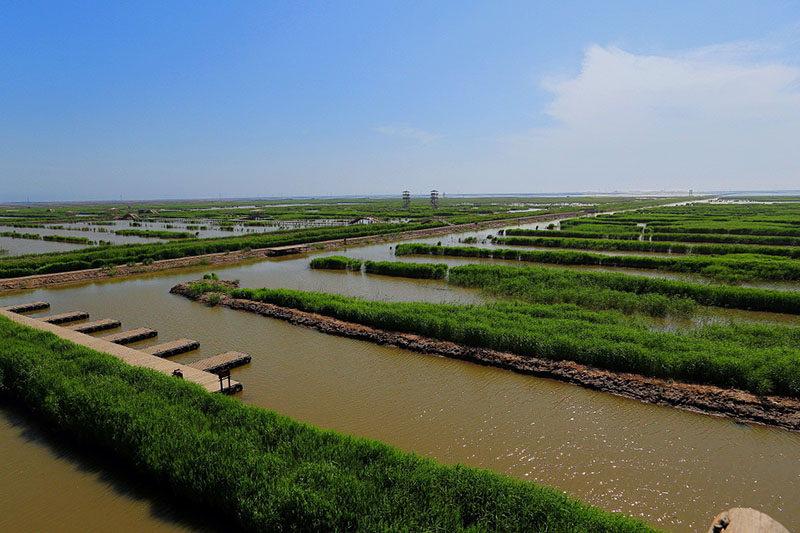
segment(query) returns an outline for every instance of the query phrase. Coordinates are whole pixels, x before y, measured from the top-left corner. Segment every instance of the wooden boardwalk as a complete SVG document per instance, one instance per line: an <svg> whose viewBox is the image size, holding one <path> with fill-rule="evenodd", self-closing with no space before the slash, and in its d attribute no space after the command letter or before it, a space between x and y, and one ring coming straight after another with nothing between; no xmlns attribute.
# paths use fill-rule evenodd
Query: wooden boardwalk
<svg viewBox="0 0 800 533"><path fill-rule="evenodd" d="M216 374L228 370L247 364L251 362L251 355L241 352L233 351L229 351L188 364L195 368Z"/></svg>
<svg viewBox="0 0 800 533"><path fill-rule="evenodd" d="M71 312L51 315L38 318L46 322L53 324L60 324L72 322L89 318L89 314L85 312L81 311L75 311Z"/></svg>
<svg viewBox="0 0 800 533"><path fill-rule="evenodd" d="M265 248L263 253L267 256L281 256L286 255L306 252L309 248L307 244L299 244L297 245L291 245L275 247Z"/></svg>
<svg viewBox="0 0 800 533"><path fill-rule="evenodd" d="M8 306L0 308L0 310L3 310L14 313L25 313L42 310L50 308L50 303L42 301L34 302Z"/></svg>
<svg viewBox="0 0 800 533"><path fill-rule="evenodd" d="M235 392L242 389L242 384L232 379L229 387L226 379L224 382L224 389L220 391L220 379L214 374L186 365L178 364L150 354L81 333L76 331L12 312L0 308L0 315L5 317L21 325L52 333L59 337L94 350L112 355L131 365L155 370L171 376L175 370L181 370L184 379L196 383L209 392Z"/></svg>
<svg viewBox="0 0 800 533"><path fill-rule="evenodd" d="M111 319L103 319L95 321L84 323L72 326L67 326L64 328L82 333L92 333L116 328L121 326L121 322L119 320Z"/></svg>
<svg viewBox="0 0 800 533"><path fill-rule="evenodd" d="M157 331L149 328L139 328L130 330L99 337L110 342L123 345L147 339L152 338L157 336Z"/></svg>
<svg viewBox="0 0 800 533"><path fill-rule="evenodd" d="M194 340L184 338L177 340L163 343L145 348L142 349L143 352L159 357L164 358L199 349L200 343Z"/></svg>

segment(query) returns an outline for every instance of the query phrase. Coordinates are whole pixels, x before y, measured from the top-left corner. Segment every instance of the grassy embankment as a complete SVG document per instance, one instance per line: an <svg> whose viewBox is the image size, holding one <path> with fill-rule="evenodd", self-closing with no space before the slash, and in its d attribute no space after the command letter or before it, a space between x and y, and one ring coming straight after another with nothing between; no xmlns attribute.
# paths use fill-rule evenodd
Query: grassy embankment
<svg viewBox="0 0 800 533"><path fill-rule="evenodd" d="M432 223L428 224L386 224L343 226L271 232L267 234L257 234L209 239L196 239L167 242L103 246L89 249L12 257L0 259L0 278L11 278L32 275L125 265L131 263L149 263L157 260L190 257L208 254L286 245L307 243L372 235L383 235L406 231L437 227L442 224Z"/></svg>
<svg viewBox="0 0 800 533"><path fill-rule="evenodd" d="M47 333L26 328L0 316L0 392L39 417L53 429L81 444L115 455L183 500L228 518L232 526L252 531L375 531L379 530L454 531L592 531L603 532L652 531L645 524L587 506L554 490L465 466L445 466L377 442L320 430L260 408L245 405L235 399L207 393L198 386L150 370L128 366L112 356L84 348Z"/></svg>
<svg viewBox="0 0 800 533"><path fill-rule="evenodd" d="M610 370L630 372L651 377L743 389L758 394L774 394L800 398L800 331L790 327L746 325L713 325L681 333L652 332L645 324L630 320L616 312L595 312L568 305L541 305L516 302L465 306L423 303L393 303L370 301L336 295L277 289L235 289L229 293L232 297L258 301L320 314L351 322L388 330L415 334L471 346L510 352L523 356L557 360L568 360ZM194 294L210 291L230 292L223 286L202 282L191 287Z"/></svg>
<svg viewBox="0 0 800 533"><path fill-rule="evenodd" d="M395 255L436 255L440 256L489 258L564 265L591 265L643 269L650 269L695 274L721 281L737 282L758 280L777 281L800 281L800 263L790 258L767 256L752 254L738 254L727 256L665 258L646 256L613 256L583 252L567 251L543 251L507 249L493 249L470 247L449 247L432 245L421 243L404 243L397 246Z"/></svg>

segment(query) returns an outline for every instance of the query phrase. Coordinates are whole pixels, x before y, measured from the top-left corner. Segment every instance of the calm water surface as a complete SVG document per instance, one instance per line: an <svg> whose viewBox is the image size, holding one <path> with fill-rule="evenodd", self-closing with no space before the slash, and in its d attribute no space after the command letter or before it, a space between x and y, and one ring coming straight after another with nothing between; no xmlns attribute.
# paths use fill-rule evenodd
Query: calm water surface
<svg viewBox="0 0 800 533"><path fill-rule="evenodd" d="M95 318L121 318L125 329L146 326L159 330L159 338L133 346L145 346L186 336L201 341L200 351L175 358L185 363L230 349L252 353L253 363L233 372L245 387L240 399L321 427L375 439L448 463L461 462L558 488L590 504L642 518L657 527L675 531L703 530L716 513L733 506L751 506L770 514L792 530L800 529L800 435L641 403L557 382L332 336L242 312L208 307L167 293L173 284L195 278L208 270L187 270L14 294L0 298L0 304L41 299L52 303L50 314L83 309ZM136 524L138 530L182 529L195 527L152 512L153 502L131 494L96 473L84 473L73 458L61 456L51 445L27 441L19 424L5 416L0 421L0 443L5 458L11 449L21 457L1 462L0 473L7 479L20 473L18 464L36 463L27 492L6 486L0 498L0 510L14 510L8 530L26 526L28 518L51 512L50 486L69 486L70 490L61 492L58 510L81 530L92 529L98 506L113 505L122 518L118 524ZM486 300L476 291L449 287L441 281L419 281L308 269L308 256L287 258L213 269L224 279L239 279L245 287L281 287L332 292L380 300L478 303ZM375 260L393 259L389 244L349 249L346 255ZM450 264L463 264L462 260L444 260ZM449 237L428 240L448 243Z"/></svg>

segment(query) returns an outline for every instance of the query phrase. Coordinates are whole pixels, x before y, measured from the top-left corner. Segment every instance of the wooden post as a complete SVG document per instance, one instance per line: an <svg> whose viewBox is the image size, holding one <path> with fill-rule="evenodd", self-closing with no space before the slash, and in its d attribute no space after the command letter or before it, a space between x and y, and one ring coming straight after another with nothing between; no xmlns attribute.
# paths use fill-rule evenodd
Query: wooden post
<svg viewBox="0 0 800 533"><path fill-rule="evenodd" d="M227 377L228 381L228 388L230 388L231 384L230 369L227 369L220 371L218 375L220 384L220 392L224 392L223 381L223 379Z"/></svg>

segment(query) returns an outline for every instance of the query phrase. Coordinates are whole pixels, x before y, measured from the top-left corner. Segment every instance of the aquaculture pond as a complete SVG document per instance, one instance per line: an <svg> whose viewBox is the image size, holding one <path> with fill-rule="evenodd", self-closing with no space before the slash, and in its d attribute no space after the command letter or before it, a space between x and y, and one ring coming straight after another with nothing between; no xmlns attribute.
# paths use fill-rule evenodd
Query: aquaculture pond
<svg viewBox="0 0 800 533"><path fill-rule="evenodd" d="M105 242L115 244L128 244L162 242L169 240L177 234L183 234L184 238L205 238L226 237L316 226L324 224L309 222L272 222L263 221L258 225L251 225L241 222L231 222L223 224L217 221L199 219L188 222L167 220L163 221L137 221L117 220L104 222L46 223L41 227L28 227L0 226L0 249L5 250L9 256L73 250ZM78 243L60 242L36 238L25 238L24 236L56 236L77 239L88 239L91 243ZM18 237L4 236L3 233L17 233ZM157 237L160 232L164 237ZM143 236L147 232L151 236Z"/></svg>
<svg viewBox="0 0 800 533"><path fill-rule="evenodd" d="M83 309L94 319L118 318L126 329L149 326L159 331L158 338L131 346L141 347L184 337L199 340L201 349L174 359L186 363L230 349L252 353L253 363L232 372L244 385L241 401L268 408L320 427L375 439L449 463L461 462L558 488L587 503L647 520L652 525L672 531L703 530L714 515L732 506L754 506L779 520L791 530L800 527L800 434L650 405L549 380L324 334L248 313L207 306L167 293L174 284L200 277L210 269L197 267L164 273L8 294L0 298L0 306L22 301L44 300L52 303L51 314ZM323 254L307 254L213 269L223 279L239 279L245 287L280 287L337 293L385 301L421 301L471 304L489 299L477 291L448 286L447 281L415 280L340 271L310 270L308 261ZM91 483L73 481L83 462L45 442L38 457L37 472L49 472L72 488L61 495L60 504L75 516L91 517L111 494L123 528L141 518L143 509L159 506L119 479L95 475ZM32 518L50 511L49 497L44 489L40 498L30 498L22 491L4 494L2 505L15 510L4 529L20 529ZM375 261L395 260L444 262L453 265L475 261L433 257L394 257L391 243L324 252ZM194 528L151 509L139 529ZM23 432L13 415L4 414L1 447L18 447ZM482 239L487 231L423 240L451 244L472 236ZM14 463L4 460L0 475L12 477L20 470ZM738 312L739 318L750 318L747 312ZM79 529L93 528L85 522Z"/></svg>

